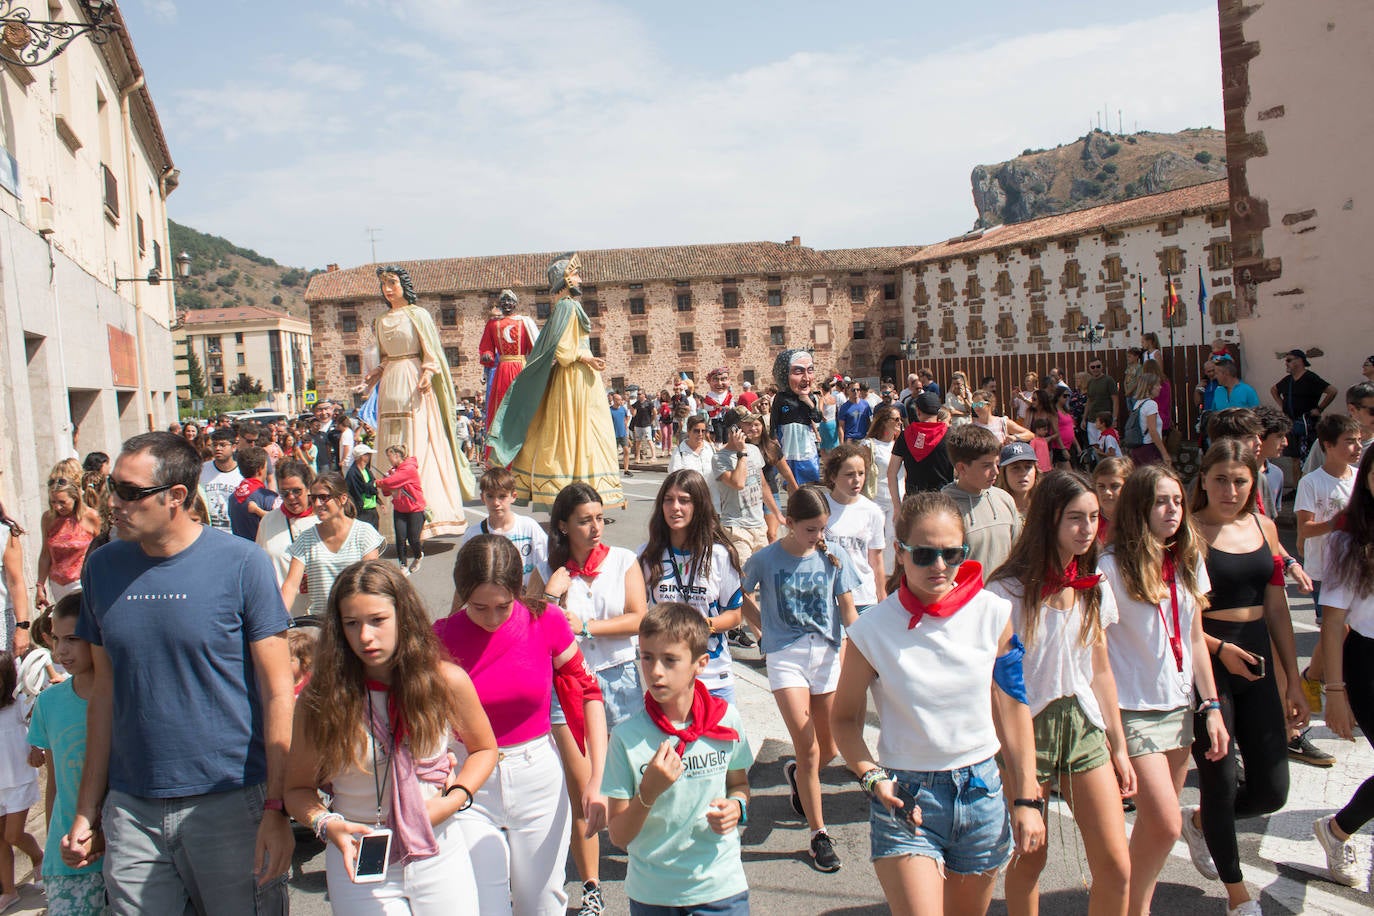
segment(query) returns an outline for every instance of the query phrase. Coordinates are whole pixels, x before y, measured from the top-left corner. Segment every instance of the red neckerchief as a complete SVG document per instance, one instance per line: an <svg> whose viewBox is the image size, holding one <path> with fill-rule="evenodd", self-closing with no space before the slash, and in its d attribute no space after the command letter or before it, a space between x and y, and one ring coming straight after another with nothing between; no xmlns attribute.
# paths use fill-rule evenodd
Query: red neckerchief
<svg viewBox="0 0 1374 916"><path fill-rule="evenodd" d="M298 514L293 514L286 506L284 501L279 509L288 520L298 520L304 518L313 514L313 510L308 501L302 512Z"/></svg>
<svg viewBox="0 0 1374 916"><path fill-rule="evenodd" d="M1173 655L1175 659L1177 671L1182 674L1183 666L1182 641L1180 627L1180 613L1177 586L1176 567L1171 553L1166 549L1163 557L1162 576L1169 586L1172 606L1173 631L1170 631L1166 620L1162 601L1158 607L1161 621Z"/></svg>
<svg viewBox="0 0 1374 916"><path fill-rule="evenodd" d="M1097 539L1100 544L1107 544L1110 538L1111 524L1110 519L1104 515L1099 515L1099 526Z"/></svg>
<svg viewBox="0 0 1374 916"><path fill-rule="evenodd" d="M236 501L241 504L245 502L251 494L265 487L265 483L261 480L255 477L251 477L243 480L235 490L233 495Z"/></svg>
<svg viewBox="0 0 1374 916"><path fill-rule="evenodd" d="M391 693L389 685L370 679L365 679L365 686L368 691L382 692L387 694L387 704L388 716L393 732L393 747L404 739L406 732L405 723L395 696Z"/></svg>
<svg viewBox="0 0 1374 916"><path fill-rule="evenodd" d="M899 586L898 597L902 607L912 616L906 628L913 629L924 615L939 618L949 617L964 606L983 589L982 566L976 561L967 560L957 568L954 578L954 587L941 598L930 604L923 603L909 588L904 575Z"/></svg>
<svg viewBox="0 0 1374 916"><path fill-rule="evenodd" d="M1076 558L1070 561L1062 573L1057 575L1053 574L1048 575L1041 590L1042 599L1050 596L1066 588L1071 588L1078 592L1090 589L1098 585L1100 580L1099 574L1095 573L1082 576L1078 575Z"/></svg>
<svg viewBox="0 0 1374 916"><path fill-rule="evenodd" d="M675 752L681 757L687 746L702 737L724 740L738 740L738 731L719 725L728 707L728 702L712 695L700 679L694 681L694 690L689 723L684 729L675 729L658 702L646 690L645 697L645 708L654 725L665 734L680 739Z"/></svg>
<svg viewBox="0 0 1374 916"><path fill-rule="evenodd" d="M1117 439L1119 444L1120 434L1114 427L1108 427L1100 432L1100 438L1111 437Z"/></svg>
<svg viewBox="0 0 1374 916"><path fill-rule="evenodd" d="M598 542L591 550L585 562L580 565L576 560L571 558L565 563L565 567L573 578L580 576L584 577L590 581L598 575L602 563L605 559L609 552L609 547L603 543Z"/></svg>

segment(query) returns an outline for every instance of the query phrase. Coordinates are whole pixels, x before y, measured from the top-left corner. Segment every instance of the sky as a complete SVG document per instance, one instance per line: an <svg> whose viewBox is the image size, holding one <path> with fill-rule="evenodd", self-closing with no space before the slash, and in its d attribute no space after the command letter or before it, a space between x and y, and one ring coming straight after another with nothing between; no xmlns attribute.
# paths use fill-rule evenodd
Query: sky
<svg viewBox="0 0 1374 916"><path fill-rule="evenodd" d="M603 0L234 0L122 0L121 4L182 180L169 202L171 218L297 267L356 266L376 259L384 261L541 251L800 238L817 249L931 243L965 232L977 218L968 181L971 168L1080 138L1106 109L1109 127L1167 132L1223 124L1216 4L1207 0L1156 0L1149 5L1080 0L981 0L977 4L930 0L697 0L689 4Z"/></svg>

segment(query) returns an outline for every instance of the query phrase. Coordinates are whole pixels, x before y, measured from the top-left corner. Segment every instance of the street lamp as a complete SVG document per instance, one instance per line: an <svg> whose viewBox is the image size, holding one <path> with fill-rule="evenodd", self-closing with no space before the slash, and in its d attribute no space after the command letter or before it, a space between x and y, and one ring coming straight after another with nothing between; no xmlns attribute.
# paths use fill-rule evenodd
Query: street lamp
<svg viewBox="0 0 1374 916"><path fill-rule="evenodd" d="M907 361L914 361L918 352L919 344L918 340L914 337L901 340L900 344Z"/></svg>
<svg viewBox="0 0 1374 916"><path fill-rule="evenodd" d="M184 281L190 277L191 257L184 251L175 258L175 272L176 276L164 278L158 267L151 268L145 278L115 278L114 283L117 291L119 283L144 282L156 287L164 282L173 283Z"/></svg>
<svg viewBox="0 0 1374 916"><path fill-rule="evenodd" d="M1104 340L1103 332L1105 331L1105 325L1100 322L1093 325L1083 322L1078 326L1077 333L1080 340L1093 348Z"/></svg>

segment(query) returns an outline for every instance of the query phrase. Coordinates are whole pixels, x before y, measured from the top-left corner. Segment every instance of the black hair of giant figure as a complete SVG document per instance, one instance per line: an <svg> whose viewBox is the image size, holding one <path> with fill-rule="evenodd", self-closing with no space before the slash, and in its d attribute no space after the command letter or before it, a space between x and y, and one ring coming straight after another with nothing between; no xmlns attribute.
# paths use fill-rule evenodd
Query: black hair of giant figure
<svg viewBox="0 0 1374 916"><path fill-rule="evenodd" d="M780 352L776 358L773 367L773 378L780 392L790 390L789 378L792 361L799 353L810 352L800 348L790 348Z"/></svg>
<svg viewBox="0 0 1374 916"><path fill-rule="evenodd" d="M416 304L418 298L408 271L404 268L394 265L387 265L376 268L376 274L379 279L387 274L395 275L400 282L406 301L412 305Z"/></svg>

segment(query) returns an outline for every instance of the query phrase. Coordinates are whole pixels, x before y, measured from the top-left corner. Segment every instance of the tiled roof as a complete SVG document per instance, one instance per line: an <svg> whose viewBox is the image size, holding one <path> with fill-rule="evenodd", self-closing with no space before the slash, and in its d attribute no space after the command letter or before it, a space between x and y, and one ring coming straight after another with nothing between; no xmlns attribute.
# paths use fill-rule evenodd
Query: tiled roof
<svg viewBox="0 0 1374 916"><path fill-rule="evenodd" d="M182 325L193 325L245 321L279 320L284 319L306 322L308 319L298 318L288 313L255 306L244 306L228 308L189 310L183 313L181 321Z"/></svg>
<svg viewBox="0 0 1374 916"><path fill-rule="evenodd" d="M787 243L748 242L580 251L584 280L589 284L640 282L656 280L830 272L835 270L892 269L919 251L917 246L904 246L826 251ZM546 268L562 252L553 252L395 262L408 270L418 293L435 294L506 288L543 288L547 286ZM306 293L307 301L326 301L379 295L374 264L315 274Z"/></svg>
<svg viewBox="0 0 1374 916"><path fill-rule="evenodd" d="M1223 179L1178 189L1008 225L1000 225L943 242L925 246L905 263L912 264L982 253L1013 246L1082 235L1107 229L1115 229L1176 215L1201 212L1227 206L1229 202L1228 181Z"/></svg>

